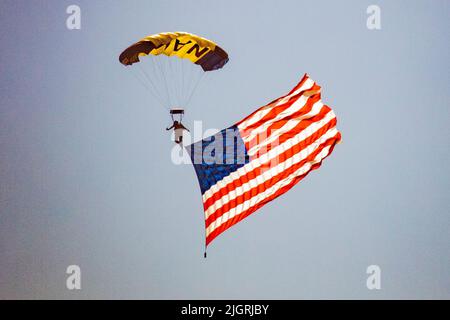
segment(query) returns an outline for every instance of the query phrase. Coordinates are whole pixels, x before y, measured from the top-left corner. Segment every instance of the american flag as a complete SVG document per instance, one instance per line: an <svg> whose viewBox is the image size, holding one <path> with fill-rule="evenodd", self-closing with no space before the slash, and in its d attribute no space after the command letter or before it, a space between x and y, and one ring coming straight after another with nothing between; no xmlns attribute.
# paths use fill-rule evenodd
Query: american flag
<svg viewBox="0 0 450 320"><path fill-rule="evenodd" d="M214 135L185 147L189 153L197 175L201 189L205 216L206 246L221 233L245 218L269 202L286 192L313 170L319 168L322 162L332 151L334 147L341 139L341 134L336 128L337 121L333 110L321 102L321 88L306 73L299 83L286 95L277 99L262 107L234 125L221 131Z"/></svg>

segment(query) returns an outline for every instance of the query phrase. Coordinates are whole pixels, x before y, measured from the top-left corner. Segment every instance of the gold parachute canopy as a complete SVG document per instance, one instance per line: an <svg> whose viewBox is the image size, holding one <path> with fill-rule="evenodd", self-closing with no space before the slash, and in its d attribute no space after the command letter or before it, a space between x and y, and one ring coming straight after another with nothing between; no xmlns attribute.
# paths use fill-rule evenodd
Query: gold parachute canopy
<svg viewBox="0 0 450 320"><path fill-rule="evenodd" d="M131 65L140 61L138 57L150 55L159 55L163 54L167 56L176 56L182 59L187 59L196 64L201 66L204 71L212 71L222 68L229 60L227 53L214 42L196 35L184 32L175 32L171 33L161 33L148 36L132 45L122 52L119 58L120 62L124 65Z"/></svg>

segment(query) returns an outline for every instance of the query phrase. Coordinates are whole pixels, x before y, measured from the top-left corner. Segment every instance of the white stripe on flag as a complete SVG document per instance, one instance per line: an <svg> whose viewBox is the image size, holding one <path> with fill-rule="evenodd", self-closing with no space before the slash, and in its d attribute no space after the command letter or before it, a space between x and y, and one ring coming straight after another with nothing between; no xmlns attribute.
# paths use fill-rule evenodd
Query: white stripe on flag
<svg viewBox="0 0 450 320"><path fill-rule="evenodd" d="M242 176L260 166L264 163L268 163L277 157L282 153L290 146L297 144L313 134L328 122L335 118L335 113L331 109L320 121L313 123L298 134L272 149L270 151L251 161L230 174L219 181L204 193L203 198L203 203L214 194L222 189L228 184L238 179Z"/></svg>
<svg viewBox="0 0 450 320"><path fill-rule="evenodd" d="M260 134L265 133L270 126L274 123L290 116L304 107L309 98L309 97L303 95L296 100L293 104L286 109L276 115L276 117L265 122L256 128L252 129L248 136L244 137L244 142L250 141ZM238 126L241 131L247 129L241 126Z"/></svg>
<svg viewBox="0 0 450 320"><path fill-rule="evenodd" d="M295 154L291 157L271 168L255 178L245 183L231 191L227 189L228 193L217 200L205 210L205 217L206 219L218 209L230 201L254 188L280 173L299 163L305 159L315 151L324 143L338 133L336 127L329 129L329 130L317 140L312 143L307 147L298 153Z"/></svg>
<svg viewBox="0 0 450 320"><path fill-rule="evenodd" d="M284 125L280 128L269 133L265 140L258 143L253 146L250 146L248 153L249 156L253 156L262 148L277 140L279 136L291 130L300 123L302 119L310 118L318 114L323 106L323 104L320 100L313 105L311 110L306 114L297 118L291 119ZM252 142L248 137L244 138L244 142ZM253 135L253 130L252 133Z"/></svg>
<svg viewBox="0 0 450 320"><path fill-rule="evenodd" d="M308 78L303 84L302 86L293 92L289 95L283 98L275 104L273 106L267 105L271 107L269 108L264 108L259 111L258 111L251 117L245 121L238 125L239 129L243 128L244 129L255 123L256 123L261 120L264 116L271 111L273 107L286 103L291 97L295 95L304 90L312 88L314 84L314 81Z"/></svg>
<svg viewBox="0 0 450 320"><path fill-rule="evenodd" d="M263 192L258 194L234 208L233 208L219 217L212 223L207 227L206 232L206 236L207 236L222 224L245 211L254 206L266 198L274 194L278 190L292 183L295 178L304 174L310 170L313 165L320 162L328 155L331 146L327 146L317 155L313 161L307 163L289 176L285 179L281 180L271 187L267 189Z"/></svg>

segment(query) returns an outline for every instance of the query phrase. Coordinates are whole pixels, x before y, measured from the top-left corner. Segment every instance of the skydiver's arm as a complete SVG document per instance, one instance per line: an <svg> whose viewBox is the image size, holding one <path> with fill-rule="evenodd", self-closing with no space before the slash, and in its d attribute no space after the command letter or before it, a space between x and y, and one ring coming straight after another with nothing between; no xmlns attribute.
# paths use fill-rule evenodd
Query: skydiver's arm
<svg viewBox="0 0 450 320"><path fill-rule="evenodd" d="M170 127L166 128L167 131L172 129L174 126L173 125Z"/></svg>

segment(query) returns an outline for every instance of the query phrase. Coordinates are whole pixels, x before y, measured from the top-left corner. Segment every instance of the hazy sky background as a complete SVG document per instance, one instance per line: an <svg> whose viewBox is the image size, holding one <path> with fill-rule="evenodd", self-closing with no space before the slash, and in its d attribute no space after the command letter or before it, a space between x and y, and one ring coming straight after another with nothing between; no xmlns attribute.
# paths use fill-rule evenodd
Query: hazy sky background
<svg viewBox="0 0 450 320"><path fill-rule="evenodd" d="M450 298L449 111L450 1L50 1L0 1L0 299L25 298L94 298L205 299L404 298ZM230 62L200 85L189 109L185 124L192 126L194 120L202 120L205 128L226 128L264 104L288 92L306 72L323 87L321 99L335 110L343 139L323 165L287 193L218 237L210 246L207 259L203 259L204 225L201 196L194 170L190 165L174 166L169 155L173 144L164 128L170 123L167 115L118 61L118 55L127 46L150 33L185 30L214 40L230 53ZM65 286L67 265L78 264L82 271L82 291L68 291ZM370 292L366 287L366 268L373 263L382 268L382 290ZM381 6L382 30L371 31L366 28L366 7L372 3ZM73 3L82 7L81 30L66 29L66 8Z"/></svg>

